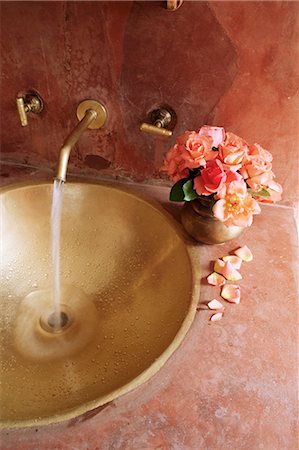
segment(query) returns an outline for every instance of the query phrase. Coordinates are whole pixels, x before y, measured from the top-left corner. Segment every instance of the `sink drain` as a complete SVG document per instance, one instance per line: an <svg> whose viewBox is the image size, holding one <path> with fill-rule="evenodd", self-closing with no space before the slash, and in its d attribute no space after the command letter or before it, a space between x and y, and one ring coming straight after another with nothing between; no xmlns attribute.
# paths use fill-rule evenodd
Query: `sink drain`
<svg viewBox="0 0 299 450"><path fill-rule="evenodd" d="M46 290L38 290L30 293L22 300L17 311L14 330L14 337L15 347L24 357L41 361L49 360L57 360L79 354L90 342L93 339L98 322L98 312L91 298L85 294L83 290L74 286L66 285L61 285L61 302L58 312L54 307L52 300L52 292L50 289Z"/></svg>
<svg viewBox="0 0 299 450"><path fill-rule="evenodd" d="M43 330L52 333L60 333L64 331L69 328L72 323L71 317L69 311L67 311L66 305L61 305L60 311L57 312L55 311L49 314L43 314L40 319L40 324Z"/></svg>

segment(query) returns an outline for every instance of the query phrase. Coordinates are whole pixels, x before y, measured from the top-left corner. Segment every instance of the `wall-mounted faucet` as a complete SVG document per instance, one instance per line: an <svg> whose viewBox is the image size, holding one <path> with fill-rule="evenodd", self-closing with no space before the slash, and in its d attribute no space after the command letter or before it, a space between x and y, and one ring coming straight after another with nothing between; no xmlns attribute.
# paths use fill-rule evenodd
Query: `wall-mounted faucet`
<svg viewBox="0 0 299 450"><path fill-rule="evenodd" d="M64 181L66 180L66 176L69 157L72 149L87 128L92 129L98 129L102 127L106 121L107 117L107 111L105 107L100 103L94 100L85 100L79 104L77 111L77 115L79 122L64 142L60 150L58 167L56 177L56 179Z"/></svg>
<svg viewBox="0 0 299 450"><path fill-rule="evenodd" d="M23 127L28 125L27 113L31 112L37 114L39 114L43 109L43 101L40 96L36 92L32 91L29 91L23 96L18 97L16 100L17 107L21 124Z"/></svg>

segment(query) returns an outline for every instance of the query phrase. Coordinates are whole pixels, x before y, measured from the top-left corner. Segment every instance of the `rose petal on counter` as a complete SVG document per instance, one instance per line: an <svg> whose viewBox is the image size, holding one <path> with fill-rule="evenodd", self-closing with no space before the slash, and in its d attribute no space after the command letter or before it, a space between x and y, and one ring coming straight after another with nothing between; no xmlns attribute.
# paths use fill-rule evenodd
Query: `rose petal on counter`
<svg viewBox="0 0 299 450"><path fill-rule="evenodd" d="M215 286L220 286L224 285L226 281L224 277L218 273L216 272L212 272L207 278L208 283Z"/></svg>
<svg viewBox="0 0 299 450"><path fill-rule="evenodd" d="M229 281L237 281L243 278L242 277L242 276L234 267L228 260L225 264L224 268L222 270L222 275Z"/></svg>
<svg viewBox="0 0 299 450"><path fill-rule="evenodd" d="M243 246L234 251L234 254L241 258L244 261L248 262L252 261L253 257L251 250L245 245L246 246Z"/></svg>
<svg viewBox="0 0 299 450"><path fill-rule="evenodd" d="M223 316L223 312L219 312L214 314L210 317L210 321L214 322L217 321L221 320L221 319Z"/></svg>
<svg viewBox="0 0 299 450"><path fill-rule="evenodd" d="M233 284L229 285L224 285L221 291L221 296L226 300L231 303L239 304L240 302L241 293L240 292L240 288L238 285L234 285Z"/></svg>
<svg viewBox="0 0 299 450"><path fill-rule="evenodd" d="M233 265L236 270L240 269L242 264L242 260L239 256L233 255L229 255L222 257L222 260L226 262L228 261Z"/></svg>
<svg viewBox="0 0 299 450"><path fill-rule="evenodd" d="M209 309L213 310L217 310L222 309L224 308L221 302L216 299L214 299L209 302L208 303L207 305Z"/></svg>
<svg viewBox="0 0 299 450"><path fill-rule="evenodd" d="M218 273L218 274L222 274L223 269L225 266L225 262L223 260L219 259L217 259L214 264L214 271Z"/></svg>

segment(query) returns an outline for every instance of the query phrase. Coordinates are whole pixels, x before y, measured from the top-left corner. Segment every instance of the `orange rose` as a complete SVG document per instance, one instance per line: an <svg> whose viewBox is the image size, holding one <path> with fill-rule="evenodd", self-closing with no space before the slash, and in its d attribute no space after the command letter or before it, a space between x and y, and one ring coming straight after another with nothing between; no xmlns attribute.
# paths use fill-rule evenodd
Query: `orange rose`
<svg viewBox="0 0 299 450"><path fill-rule="evenodd" d="M239 166L234 169L235 170L241 167L241 164L246 160L249 150L248 145L245 140L234 134L227 131L226 136L224 143L219 145L219 157L223 163L229 166Z"/></svg>
<svg viewBox="0 0 299 450"><path fill-rule="evenodd" d="M198 168L201 166L206 166L206 161L212 159L216 156L212 148L212 138L208 136L203 136L198 133L194 131L188 131L184 133L184 134L177 138L177 144L183 160L185 161L185 167L189 169L193 169Z"/></svg>
<svg viewBox="0 0 299 450"><path fill-rule="evenodd" d="M281 200L282 188L280 184L274 181L275 176L272 170L272 154L258 144L255 144L249 148L249 153L247 161L240 170L240 172L246 181L247 185L256 193L257 193L265 188L269 195L265 196L255 194L254 196L256 200L266 203L275 203Z"/></svg>
<svg viewBox="0 0 299 450"><path fill-rule="evenodd" d="M249 148L249 153L243 167L239 170L244 178L251 178L256 176L261 175L266 172L270 172L272 168L271 162L273 158L270 152L264 149L260 145L256 144Z"/></svg>
<svg viewBox="0 0 299 450"><path fill-rule="evenodd" d="M160 171L166 171L171 179L176 182L180 180L189 176L189 173L185 166L185 162L182 158L179 148L176 143L166 154L164 159L164 163Z"/></svg>
<svg viewBox="0 0 299 450"><path fill-rule="evenodd" d="M207 161L216 157L215 153L212 149L212 138L208 136L202 136L198 133L194 131L186 131L185 133L177 138L176 143L167 153L164 159L164 163L161 170L167 172L171 179L178 181L189 176L189 170L197 169L201 166L205 167Z"/></svg>
<svg viewBox="0 0 299 450"><path fill-rule="evenodd" d="M252 216L255 214L259 214L261 210L257 202L247 191L246 185L244 181L232 181L227 187L225 197L218 200L213 207L214 216L224 223L227 226L232 226L247 227L251 225L253 220Z"/></svg>

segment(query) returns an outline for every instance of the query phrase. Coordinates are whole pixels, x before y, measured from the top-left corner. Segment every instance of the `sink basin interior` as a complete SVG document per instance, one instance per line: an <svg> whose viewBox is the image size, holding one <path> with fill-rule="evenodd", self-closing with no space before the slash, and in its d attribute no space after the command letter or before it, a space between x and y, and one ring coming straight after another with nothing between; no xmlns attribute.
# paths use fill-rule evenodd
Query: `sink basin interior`
<svg viewBox="0 0 299 450"><path fill-rule="evenodd" d="M0 349L1 359L0 379L1 383L1 426L21 426L53 422L76 416L111 400L135 387L155 373L181 342L193 319L198 297L198 286L195 282L189 250L173 220L157 206L123 189L101 184L67 183L63 189L61 244L61 269L62 303L74 313L74 322L62 336L49 336L43 328L41 314L50 306L52 281L51 260L50 219L53 184L42 183L3 189L0 196L2 224L1 325Z"/></svg>

